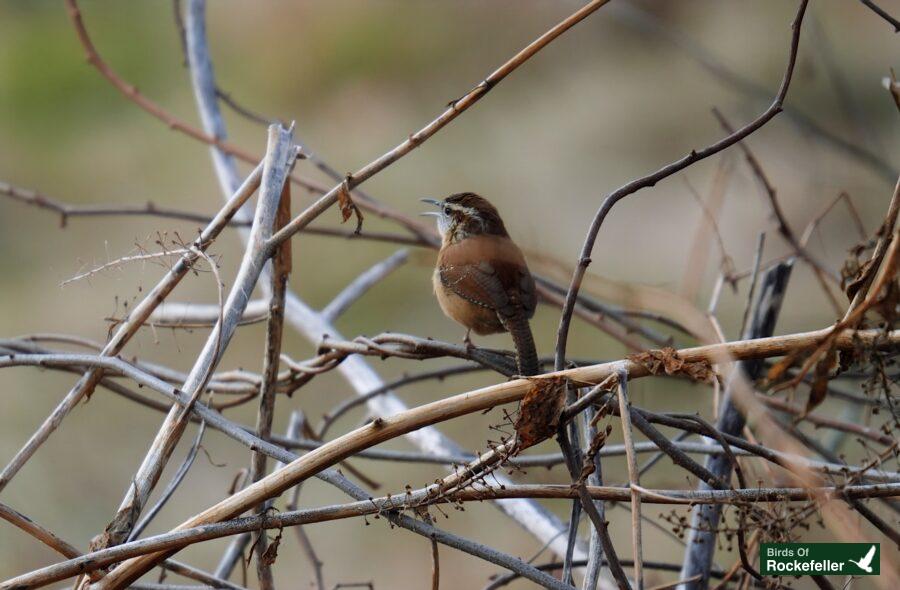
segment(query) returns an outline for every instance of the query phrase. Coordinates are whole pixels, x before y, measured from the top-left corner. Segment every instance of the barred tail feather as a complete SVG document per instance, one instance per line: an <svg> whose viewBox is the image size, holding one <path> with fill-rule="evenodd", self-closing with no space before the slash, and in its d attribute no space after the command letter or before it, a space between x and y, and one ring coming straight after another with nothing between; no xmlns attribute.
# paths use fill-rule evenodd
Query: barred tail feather
<svg viewBox="0 0 900 590"><path fill-rule="evenodd" d="M526 318L520 316L506 319L504 322L504 326L511 335L516 351L516 355L519 375L528 376L540 374L540 364L529 322Z"/></svg>

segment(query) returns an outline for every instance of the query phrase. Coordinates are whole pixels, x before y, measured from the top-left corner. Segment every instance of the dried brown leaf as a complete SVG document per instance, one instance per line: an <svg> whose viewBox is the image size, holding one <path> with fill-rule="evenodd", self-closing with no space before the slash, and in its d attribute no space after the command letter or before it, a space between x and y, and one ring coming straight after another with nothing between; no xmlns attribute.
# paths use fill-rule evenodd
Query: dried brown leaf
<svg viewBox="0 0 900 590"><path fill-rule="evenodd" d="M852 300L858 291L869 278L873 270L872 260L868 260L862 264L856 272L855 277L845 277L845 292L847 295L848 299Z"/></svg>
<svg viewBox="0 0 900 590"><path fill-rule="evenodd" d="M587 479L595 470L594 458L599 451L605 444L612 430L612 425L607 425L606 429L597 432L590 443L587 453L584 454L582 469L578 482L580 484L584 483Z"/></svg>
<svg viewBox="0 0 900 590"><path fill-rule="evenodd" d="M348 189L347 184L345 181L341 186L341 187L338 193L338 203L342 217L342 222L349 220L353 213L353 202L350 196L350 192Z"/></svg>
<svg viewBox="0 0 900 590"><path fill-rule="evenodd" d="M643 366L653 375L684 376L696 381L705 382L711 381L716 376L708 360L689 362L680 357L675 349L671 347L666 348L650 350L628 356L628 359Z"/></svg>
<svg viewBox="0 0 900 590"><path fill-rule="evenodd" d="M585 482L590 475L595 471L595 467L593 462L586 459L583 462L582 469L578 479L578 483L579 485Z"/></svg>
<svg viewBox="0 0 900 590"><path fill-rule="evenodd" d="M515 426L517 437L517 452L532 446L553 436L556 432L565 399L566 381L563 377L533 380L530 388L523 399Z"/></svg>
<svg viewBox="0 0 900 590"><path fill-rule="evenodd" d="M357 220L357 225L354 232L358 235L361 231L364 217L361 211L352 199L348 181L346 178L338 192L338 203L342 217L342 222L348 221L351 216L355 215Z"/></svg>
<svg viewBox="0 0 900 590"><path fill-rule="evenodd" d="M279 531L275 538L270 542L261 556L260 559L263 563L270 566L274 564L277 558L279 548L282 537L282 530Z"/></svg>
<svg viewBox="0 0 900 590"><path fill-rule="evenodd" d="M809 396L807 401L806 412L807 414L822 403L826 397L828 388L828 384L831 378L832 372L837 365L837 351L832 346L829 350L816 365Z"/></svg>

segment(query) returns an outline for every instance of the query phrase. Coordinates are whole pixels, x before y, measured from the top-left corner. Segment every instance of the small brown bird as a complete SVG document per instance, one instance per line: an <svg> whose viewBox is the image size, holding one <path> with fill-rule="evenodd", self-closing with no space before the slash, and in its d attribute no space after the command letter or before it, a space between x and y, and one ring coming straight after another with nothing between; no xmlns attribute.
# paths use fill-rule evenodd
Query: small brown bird
<svg viewBox="0 0 900 590"><path fill-rule="evenodd" d="M423 214L437 217L437 224L442 240L433 279L434 290L441 308L446 315L467 328L466 341L470 330L481 335L509 331L515 345L518 371L522 375L535 375L541 371L529 322L534 313L536 305L535 284L520 248L512 241L496 208L484 198L473 193L458 193L439 201L432 199L421 200L439 207L439 211Z"/></svg>

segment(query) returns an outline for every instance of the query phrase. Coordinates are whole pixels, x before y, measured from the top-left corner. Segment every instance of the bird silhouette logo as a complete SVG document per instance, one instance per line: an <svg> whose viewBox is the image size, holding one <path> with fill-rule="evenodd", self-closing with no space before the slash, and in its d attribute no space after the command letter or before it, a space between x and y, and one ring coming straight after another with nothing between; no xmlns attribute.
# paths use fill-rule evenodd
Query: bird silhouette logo
<svg viewBox="0 0 900 590"><path fill-rule="evenodd" d="M859 568L868 573L872 573L873 570L871 566L872 561L875 555L876 550L876 546L872 545L864 557L858 561L851 559L847 560L858 566Z"/></svg>

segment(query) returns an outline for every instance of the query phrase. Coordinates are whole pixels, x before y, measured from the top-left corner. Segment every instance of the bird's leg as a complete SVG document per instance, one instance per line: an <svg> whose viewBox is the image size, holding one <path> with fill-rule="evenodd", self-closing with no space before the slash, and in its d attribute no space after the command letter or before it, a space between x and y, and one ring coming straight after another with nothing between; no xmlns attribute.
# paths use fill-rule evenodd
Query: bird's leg
<svg viewBox="0 0 900 590"><path fill-rule="evenodd" d="M476 347L475 346L470 337L471 332L471 328L468 328L464 337L463 342L469 352Z"/></svg>

